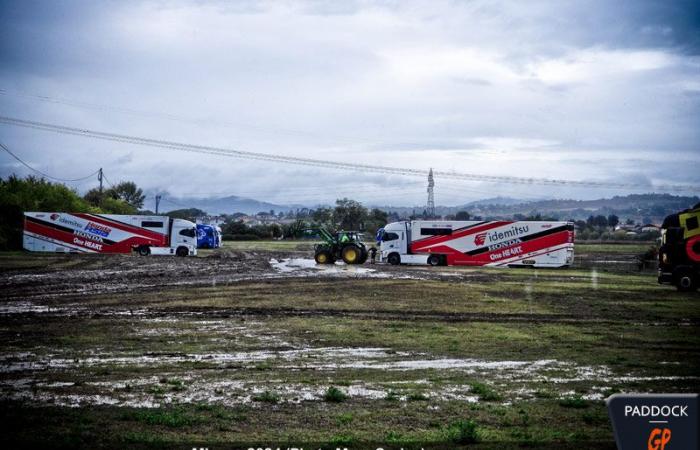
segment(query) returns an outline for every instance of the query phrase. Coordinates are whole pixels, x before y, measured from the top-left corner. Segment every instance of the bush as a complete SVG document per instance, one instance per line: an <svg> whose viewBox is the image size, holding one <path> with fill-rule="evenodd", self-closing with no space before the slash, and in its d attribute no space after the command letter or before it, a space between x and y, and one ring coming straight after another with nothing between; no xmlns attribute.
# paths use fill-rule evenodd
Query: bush
<svg viewBox="0 0 700 450"><path fill-rule="evenodd" d="M476 443L478 440L477 426L475 422L471 420L467 420L465 421L458 421L451 424L447 430L447 435L450 441L457 444L465 444Z"/></svg>
<svg viewBox="0 0 700 450"><path fill-rule="evenodd" d="M329 387L325 393L323 399L327 402L339 403L344 401L349 397L343 392L335 387Z"/></svg>

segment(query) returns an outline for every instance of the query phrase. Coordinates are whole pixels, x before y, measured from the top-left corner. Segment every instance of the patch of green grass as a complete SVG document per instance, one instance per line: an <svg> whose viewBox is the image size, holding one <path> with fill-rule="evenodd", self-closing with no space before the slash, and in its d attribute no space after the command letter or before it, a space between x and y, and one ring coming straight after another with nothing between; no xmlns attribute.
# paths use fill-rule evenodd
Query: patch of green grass
<svg viewBox="0 0 700 450"><path fill-rule="evenodd" d="M339 434L331 437L330 440L330 444L335 445L339 445L348 446L352 445L356 442L356 438L354 436L346 434Z"/></svg>
<svg viewBox="0 0 700 450"><path fill-rule="evenodd" d="M354 415L353 414L348 412L349 413L345 413L339 414L336 418L336 424L339 425L346 425L352 423L354 419Z"/></svg>
<svg viewBox="0 0 700 450"><path fill-rule="evenodd" d="M428 397L421 392L412 392L407 395L407 401L424 401L428 400Z"/></svg>
<svg viewBox="0 0 700 450"><path fill-rule="evenodd" d="M145 431L125 431L121 436L121 440L128 443L153 444L166 444L168 441L164 440L161 434Z"/></svg>
<svg viewBox="0 0 700 450"><path fill-rule="evenodd" d="M270 391L265 391L261 393L253 396L252 399L257 402L261 402L270 403L274 404L279 402L280 398L278 394L274 392Z"/></svg>
<svg viewBox="0 0 700 450"><path fill-rule="evenodd" d="M534 396L537 398L543 399L547 399L554 398L555 394L551 391L542 389L539 389L534 392Z"/></svg>
<svg viewBox="0 0 700 450"><path fill-rule="evenodd" d="M158 425L173 428L179 428L193 425L199 422L197 418L182 409L156 409L152 410L138 410L127 416L132 420L150 425Z"/></svg>
<svg viewBox="0 0 700 450"><path fill-rule="evenodd" d="M470 383L471 392L479 396L479 399L483 401L497 401L501 399L501 396L490 387L486 384L477 382L472 382L474 383Z"/></svg>
<svg viewBox="0 0 700 450"><path fill-rule="evenodd" d="M391 390L389 391L388 391L385 397L385 400L394 402L400 400L400 394L395 391Z"/></svg>
<svg viewBox="0 0 700 450"><path fill-rule="evenodd" d="M159 398L163 397L166 391L163 387L156 385L152 385L154 386L149 387L147 391L149 393L153 395L157 398Z"/></svg>
<svg viewBox="0 0 700 450"><path fill-rule="evenodd" d="M186 386L182 380L175 379L167 380L167 384L170 386L170 390L176 392L181 392L187 390Z"/></svg>
<svg viewBox="0 0 700 450"><path fill-rule="evenodd" d="M608 415L603 411L584 411L581 418L585 424L592 425L598 425L607 424L609 420Z"/></svg>
<svg viewBox="0 0 700 450"><path fill-rule="evenodd" d="M471 420L461 420L448 425L446 432L447 438L452 442L456 444L469 444L478 442L479 438L477 430L477 426L475 422Z"/></svg>
<svg viewBox="0 0 700 450"><path fill-rule="evenodd" d="M579 395L574 396L562 398L558 402L560 406L567 408L579 409L586 408L589 406L588 402Z"/></svg>
<svg viewBox="0 0 700 450"><path fill-rule="evenodd" d="M324 401L328 402L339 403L344 401L348 399L348 395L336 387L332 386L327 389L323 397Z"/></svg>

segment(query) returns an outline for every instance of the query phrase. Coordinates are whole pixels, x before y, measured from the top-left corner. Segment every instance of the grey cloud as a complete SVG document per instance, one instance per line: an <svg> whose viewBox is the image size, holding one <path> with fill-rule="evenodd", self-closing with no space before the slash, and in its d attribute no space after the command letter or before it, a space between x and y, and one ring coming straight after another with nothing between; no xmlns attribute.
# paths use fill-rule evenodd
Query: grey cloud
<svg viewBox="0 0 700 450"><path fill-rule="evenodd" d="M700 171L692 171L692 162L700 160L700 96L698 2L611 1L575 2L534 1L530 2L172 2L0 2L0 88L12 93L36 94L105 106L90 108L0 94L0 114L139 136L277 154L415 168L577 179L624 178L630 174L656 182L677 180L700 184ZM164 189L179 195L188 192L250 192L262 200L282 199L282 195L332 201L335 193L396 203L424 202L425 180L281 165L168 151L49 134L0 125L1 139L42 170L73 176L91 172L101 165L115 179L133 179L148 189ZM519 190L517 186L486 186L466 182L472 199L494 192L502 195ZM19 170L5 157L0 157L0 176ZM590 190L565 191L573 196L590 196ZM534 188L532 195L547 195L547 188ZM642 161L634 160L641 151L652 155ZM672 164L679 154L684 162L679 169ZM532 153L532 142L548 143Z"/></svg>

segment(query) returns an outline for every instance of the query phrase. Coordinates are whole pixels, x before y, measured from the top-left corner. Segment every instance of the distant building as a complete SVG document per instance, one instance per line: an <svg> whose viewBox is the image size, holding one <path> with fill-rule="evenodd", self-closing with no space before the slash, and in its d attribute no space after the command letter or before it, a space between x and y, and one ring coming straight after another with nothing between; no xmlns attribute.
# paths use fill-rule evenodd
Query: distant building
<svg viewBox="0 0 700 450"><path fill-rule="evenodd" d="M656 225L652 224L647 224L640 227L640 229L641 232L658 232L660 231L660 227Z"/></svg>

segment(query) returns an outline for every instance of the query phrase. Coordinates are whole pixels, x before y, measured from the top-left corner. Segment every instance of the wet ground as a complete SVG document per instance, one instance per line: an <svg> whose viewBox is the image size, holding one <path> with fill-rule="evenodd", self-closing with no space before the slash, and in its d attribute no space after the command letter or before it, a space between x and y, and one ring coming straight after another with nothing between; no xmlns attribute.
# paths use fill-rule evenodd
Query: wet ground
<svg viewBox="0 0 700 450"><path fill-rule="evenodd" d="M388 432L409 439L448 440L450 421L472 417L481 421L483 439L519 441L525 431L544 441L577 439L608 441L608 422L600 419L604 397L619 391L691 391L698 385L700 300L655 284L654 273L637 271L637 248L606 250L582 246L573 269L560 270L394 267L380 264L316 266L307 248L267 249L262 244L259 250L226 248L194 258L10 254L0 257L0 392L4 412L30 417L37 407L53 418L63 407L105 416L113 411L168 410L188 404L202 412L221 407L229 411L274 411L276 431L263 419L243 421L222 440L264 436L326 439L341 436L357 439L382 439ZM504 430L502 423L511 407L535 417L544 410L561 408L564 420L548 432L545 417ZM378 414L374 424L354 433L351 421L327 426L328 414L361 414ZM125 428L155 434L163 426L137 422ZM398 405L408 415L383 422ZM341 391L341 400L328 399L330 387ZM199 432L196 424L186 428L188 435ZM345 409L327 412L336 403ZM111 439L125 438L116 431Z"/></svg>

